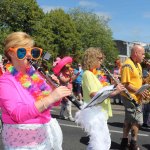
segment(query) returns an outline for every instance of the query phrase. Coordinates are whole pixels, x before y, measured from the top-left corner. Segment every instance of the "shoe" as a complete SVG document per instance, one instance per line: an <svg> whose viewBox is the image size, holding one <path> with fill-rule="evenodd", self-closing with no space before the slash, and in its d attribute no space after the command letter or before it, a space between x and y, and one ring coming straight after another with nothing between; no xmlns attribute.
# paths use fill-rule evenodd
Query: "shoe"
<svg viewBox="0 0 150 150"><path fill-rule="evenodd" d="M150 128L150 126L144 123L143 123L142 127L149 128Z"/></svg>
<svg viewBox="0 0 150 150"><path fill-rule="evenodd" d="M83 105L83 101L81 100L79 100L80 105Z"/></svg>
<svg viewBox="0 0 150 150"><path fill-rule="evenodd" d="M129 138L122 138L121 145L120 146L120 150L129 150L128 139Z"/></svg>
<svg viewBox="0 0 150 150"><path fill-rule="evenodd" d="M141 150L139 146L138 146L136 141L132 140L131 140L129 148L129 150Z"/></svg>
<svg viewBox="0 0 150 150"><path fill-rule="evenodd" d="M72 117L68 117L68 121L69 120L74 122L76 120Z"/></svg>

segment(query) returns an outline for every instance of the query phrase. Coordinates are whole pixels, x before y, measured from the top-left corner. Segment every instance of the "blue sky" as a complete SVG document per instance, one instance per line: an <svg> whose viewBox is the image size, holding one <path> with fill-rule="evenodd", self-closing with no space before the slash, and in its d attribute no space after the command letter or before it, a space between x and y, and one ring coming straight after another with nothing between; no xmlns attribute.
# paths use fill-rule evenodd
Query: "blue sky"
<svg viewBox="0 0 150 150"><path fill-rule="evenodd" d="M45 11L48 11L52 9L61 8L67 11L71 8L80 7L82 7L91 10L98 15L102 15L110 18L109 25L113 33L113 38L119 40L124 40L129 42L138 41L148 43L150 43L150 0L37 0L37 2L41 8Z"/></svg>

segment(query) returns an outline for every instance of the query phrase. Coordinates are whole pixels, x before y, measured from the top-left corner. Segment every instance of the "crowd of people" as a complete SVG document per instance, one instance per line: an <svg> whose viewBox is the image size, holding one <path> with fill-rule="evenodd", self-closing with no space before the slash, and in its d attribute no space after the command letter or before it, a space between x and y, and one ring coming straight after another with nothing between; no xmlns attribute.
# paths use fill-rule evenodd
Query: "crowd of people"
<svg viewBox="0 0 150 150"><path fill-rule="evenodd" d="M145 51L143 47L139 45L134 45L131 50L131 56L122 65L119 59L114 60L114 67L111 71L112 75L118 80L120 80L120 83L116 83L106 75L101 66L104 62L105 58L101 48L89 47L84 53L82 62L77 62L75 67L72 67L74 62L72 57L68 56L62 57L57 57L53 64L52 72L55 74L50 77L59 86L54 86L52 83L48 84L41 74L30 64L28 60L31 59L38 61L41 56L43 49L34 46L35 44L31 36L24 32L14 32L9 34L4 43L4 54L7 59L7 62L0 58L0 105L2 116L3 127L2 132L2 138L4 146L6 150L21 150L34 149L38 147L42 150L54 149L55 150L61 150L63 138L61 129L56 119L52 118L50 111L53 107L60 105L60 119L68 119L71 121L75 121L74 117L72 114L72 101L77 100L79 106L89 103L92 98L96 95L99 90L106 86L114 85L114 89L107 99L106 99L100 104L101 108L100 111L105 113L106 122L112 115L111 98L116 105L118 103L124 105L125 109L125 116L123 130L123 135L121 143L120 150L139 150L138 142L138 135L139 129L142 124L148 128L150 124L150 104L142 105L141 99L147 99L149 91L147 89L139 93L135 94L142 85L143 84L142 69L141 65L140 65L145 57ZM45 75L49 74L48 67L44 65ZM92 150L92 147L88 146L87 149ZM129 133L131 130L131 138L129 138ZM67 111L67 116L65 116L65 111ZM6 93L10 90L9 94Z"/></svg>

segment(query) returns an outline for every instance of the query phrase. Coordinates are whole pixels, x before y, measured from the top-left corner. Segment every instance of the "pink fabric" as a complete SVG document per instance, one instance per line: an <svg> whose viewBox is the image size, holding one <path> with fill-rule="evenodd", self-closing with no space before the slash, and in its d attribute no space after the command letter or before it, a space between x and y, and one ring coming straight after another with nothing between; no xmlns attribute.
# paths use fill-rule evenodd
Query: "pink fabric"
<svg viewBox="0 0 150 150"><path fill-rule="evenodd" d="M73 58L69 56L65 56L64 58L60 59L57 58L56 63L53 64L55 65L52 69L55 75L59 75L59 74L61 70L65 65L73 62Z"/></svg>
<svg viewBox="0 0 150 150"><path fill-rule="evenodd" d="M33 123L37 124L41 124L49 122L51 118L50 111L49 109L44 111L45 112L40 113L35 106L34 102L36 101L34 99L26 89L24 89L20 83L16 81L16 79L11 75L7 73L4 73L0 78L0 105L2 112L2 120L4 123L11 124L29 124Z"/></svg>

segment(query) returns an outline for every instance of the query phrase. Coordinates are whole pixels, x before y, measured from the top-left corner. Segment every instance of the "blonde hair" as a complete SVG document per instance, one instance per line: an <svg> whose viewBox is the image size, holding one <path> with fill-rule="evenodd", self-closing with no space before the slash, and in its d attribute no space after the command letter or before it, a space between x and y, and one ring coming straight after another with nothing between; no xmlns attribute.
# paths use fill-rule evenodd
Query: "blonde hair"
<svg viewBox="0 0 150 150"><path fill-rule="evenodd" d="M4 53L6 57L10 60L10 58L7 52L8 52L9 48L22 47L33 47L34 45L34 41L31 37L31 36L24 32L14 32L10 34L9 34L5 40L4 43Z"/></svg>
<svg viewBox="0 0 150 150"><path fill-rule="evenodd" d="M99 57L103 57L104 56L101 49L99 48L97 48L91 47L87 49L84 54L83 59L82 65L84 70L89 70L95 68L95 67L97 64L98 59Z"/></svg>

